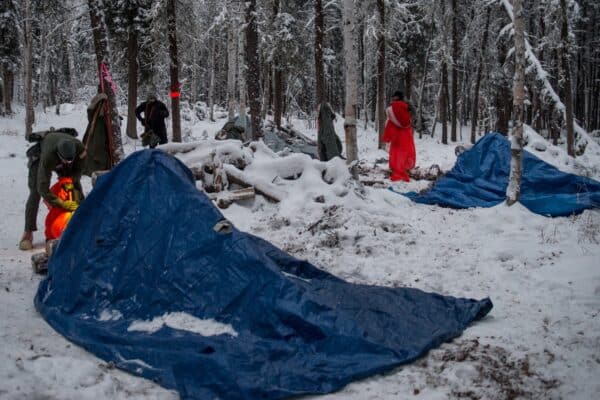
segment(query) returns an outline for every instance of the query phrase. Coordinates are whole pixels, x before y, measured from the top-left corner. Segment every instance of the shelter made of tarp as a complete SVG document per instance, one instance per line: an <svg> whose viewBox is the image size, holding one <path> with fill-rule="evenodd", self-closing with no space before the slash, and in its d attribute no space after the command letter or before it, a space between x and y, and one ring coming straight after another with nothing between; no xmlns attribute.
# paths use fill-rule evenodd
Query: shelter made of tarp
<svg viewBox="0 0 600 400"><path fill-rule="evenodd" d="M197 190L191 172L177 159L159 150L142 150L131 155L109 173L99 178L96 186L74 215L49 263L48 277L40 284L35 300L36 308L53 328L70 340L118 367L157 382L167 388L176 389L183 399L277 399L301 394L333 392L354 380L387 370L415 359L434 347L459 335L471 322L486 315L492 307L491 301L449 297L409 288L380 287L348 283L289 255L262 239L230 227L205 194Z"/></svg>
<svg viewBox="0 0 600 400"><path fill-rule="evenodd" d="M483 137L470 149L459 155L454 168L436 182L432 188L422 193L411 192L403 194L418 203L440 205L454 208L491 207L505 201L509 177L511 152L509 140L498 133L488 133ZM589 178L563 172L528 152L523 150L523 169L521 187L520 202L532 212L547 216L566 216L579 213L587 209L600 207L600 182Z"/></svg>

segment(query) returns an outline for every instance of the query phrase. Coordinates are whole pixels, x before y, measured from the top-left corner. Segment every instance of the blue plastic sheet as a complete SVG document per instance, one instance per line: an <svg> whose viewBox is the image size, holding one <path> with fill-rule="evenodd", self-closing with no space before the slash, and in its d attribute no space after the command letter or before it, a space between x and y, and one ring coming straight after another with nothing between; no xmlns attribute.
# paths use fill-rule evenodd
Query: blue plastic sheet
<svg viewBox="0 0 600 400"><path fill-rule="evenodd" d="M433 204L455 208L491 207L505 201L510 169L510 142L499 133L489 133L482 138L470 149L459 156L453 169L435 183L431 189L423 193L408 192L403 194L418 203ZM523 170L520 202L532 212L547 216L566 216L579 213L587 209L600 207L600 182L589 178L562 172L553 166L541 160L529 152L523 151Z"/></svg>
<svg viewBox="0 0 600 400"><path fill-rule="evenodd" d="M432 348L459 335L473 321L486 315L492 307L490 299L478 300L449 297L409 288L395 288L350 284L287 254L262 239L235 229L218 233L213 227L224 218L204 194L196 189L192 174L181 162L159 150L145 150L132 154L112 172L100 178L95 188L74 215L49 263L49 275L40 285L35 300L36 307L50 325L70 340L116 366L178 391L183 399L275 399L308 393L325 393L337 390L353 380L388 370L400 364L410 362ZM167 313L185 313L203 320L211 319L231 327L236 334L205 335L166 325L153 333L132 329L132 323L151 320Z"/></svg>

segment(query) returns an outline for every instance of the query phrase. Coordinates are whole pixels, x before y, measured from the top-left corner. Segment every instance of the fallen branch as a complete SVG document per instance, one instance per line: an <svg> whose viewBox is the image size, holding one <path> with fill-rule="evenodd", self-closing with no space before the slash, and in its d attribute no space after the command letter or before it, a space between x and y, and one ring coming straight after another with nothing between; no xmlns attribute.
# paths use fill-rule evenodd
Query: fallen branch
<svg viewBox="0 0 600 400"><path fill-rule="evenodd" d="M253 178L244 173L244 172L229 164L224 164L223 169L227 176L228 181L239 185L243 187L254 187L256 193L262 195L269 200L276 202L279 202L288 195L276 186L268 182L263 181L259 179Z"/></svg>

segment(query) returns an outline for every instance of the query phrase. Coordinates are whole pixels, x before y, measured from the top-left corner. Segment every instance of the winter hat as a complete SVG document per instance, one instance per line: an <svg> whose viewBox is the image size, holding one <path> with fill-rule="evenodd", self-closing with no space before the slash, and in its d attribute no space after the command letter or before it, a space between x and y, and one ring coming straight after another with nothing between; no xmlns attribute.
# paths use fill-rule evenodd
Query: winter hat
<svg viewBox="0 0 600 400"><path fill-rule="evenodd" d="M61 160L69 162L72 162L75 158L77 154L76 144L71 140L61 140L57 145L57 152Z"/></svg>

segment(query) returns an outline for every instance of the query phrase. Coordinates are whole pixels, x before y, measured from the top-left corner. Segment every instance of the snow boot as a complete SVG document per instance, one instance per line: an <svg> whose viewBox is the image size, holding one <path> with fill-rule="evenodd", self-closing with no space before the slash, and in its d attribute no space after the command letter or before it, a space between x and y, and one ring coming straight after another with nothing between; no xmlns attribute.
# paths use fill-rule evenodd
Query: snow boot
<svg viewBox="0 0 600 400"><path fill-rule="evenodd" d="M19 243L19 249L23 251L25 251L32 250L33 248L32 240L31 239L23 238Z"/></svg>

